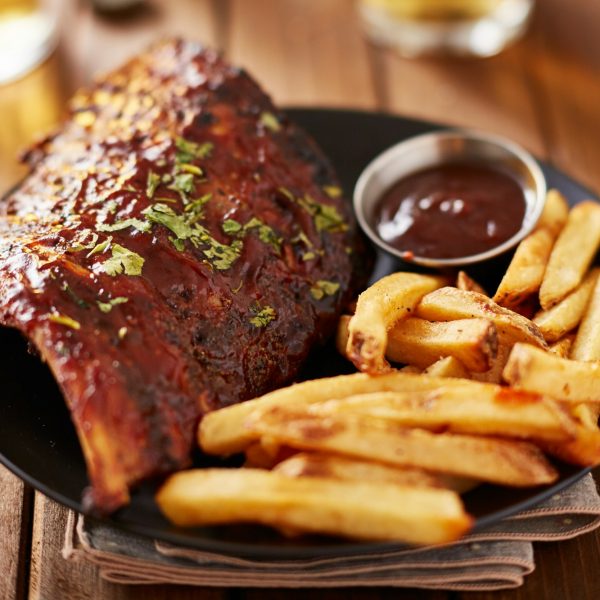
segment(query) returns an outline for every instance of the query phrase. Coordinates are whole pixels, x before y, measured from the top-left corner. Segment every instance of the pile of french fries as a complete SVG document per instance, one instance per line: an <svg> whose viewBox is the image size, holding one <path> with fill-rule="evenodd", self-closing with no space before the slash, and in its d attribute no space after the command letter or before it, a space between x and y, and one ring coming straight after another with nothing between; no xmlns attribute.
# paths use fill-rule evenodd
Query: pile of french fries
<svg viewBox="0 0 600 600"><path fill-rule="evenodd" d="M550 484L559 477L551 458L583 466L600 464L600 289L599 270L591 266L600 244L600 204L583 201L571 210L560 193L550 190L542 217L533 232L521 242L493 298L463 271L455 278L399 272L383 278L358 296L354 314L341 317L336 338L338 350L352 361L360 373L303 382L207 415L200 424L199 443L205 453L224 456L245 452L245 468L193 470L172 475L156 496L159 506L174 523L185 526L256 521L277 528L289 535L311 532L374 540L396 540L419 545L452 542L469 530L473 520L465 511L460 494L483 482L516 487Z"/></svg>

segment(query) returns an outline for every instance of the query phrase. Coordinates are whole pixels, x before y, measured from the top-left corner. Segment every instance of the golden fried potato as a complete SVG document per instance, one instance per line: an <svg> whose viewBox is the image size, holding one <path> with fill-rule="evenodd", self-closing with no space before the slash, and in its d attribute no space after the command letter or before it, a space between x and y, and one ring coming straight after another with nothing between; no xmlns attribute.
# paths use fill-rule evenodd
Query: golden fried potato
<svg viewBox="0 0 600 600"><path fill-rule="evenodd" d="M504 387L482 384L467 395L463 389L441 388L432 391L416 392L374 392L326 402L306 407L306 411L325 420L339 414L352 414L374 417L406 427L414 427L436 431L510 437L536 440L561 441L573 439L576 426L575 420L566 409L552 399Z"/></svg>
<svg viewBox="0 0 600 600"><path fill-rule="evenodd" d="M456 283L456 287L461 290L467 291L471 291L479 293L487 296L488 295L485 289L468 275L467 273L461 270L457 276Z"/></svg>
<svg viewBox="0 0 600 600"><path fill-rule="evenodd" d="M433 321L450 321L458 319L480 318L492 321L496 327L499 341L513 343L517 341L521 341L529 343L545 348L547 344L537 326L528 319L514 312L499 306L487 297L477 293L464 291L449 287L444 287L424 296L416 309L416 316Z"/></svg>
<svg viewBox="0 0 600 600"><path fill-rule="evenodd" d="M465 367L459 360L452 356L448 356L437 361L425 369L424 374L431 376L455 378L470 379L470 375L468 371Z"/></svg>
<svg viewBox="0 0 600 600"><path fill-rule="evenodd" d="M389 371L389 366L385 359L385 353L387 345L388 330L401 319L410 315L421 298L429 292L447 284L447 278L411 273L398 272L381 279L359 295L355 313L348 324L349 336L346 354L359 370L374 374Z"/></svg>
<svg viewBox="0 0 600 600"><path fill-rule="evenodd" d="M587 402L600 403L600 362L584 362L565 359L539 349L527 344L517 343L513 348L503 373L504 380L516 388L553 397L568 402Z"/></svg>
<svg viewBox="0 0 600 600"><path fill-rule="evenodd" d="M460 498L454 491L432 488L412 487L383 482L346 481L332 478L318 477L293 478L279 473L253 469L205 469L180 472L170 477L157 493L156 500L162 512L177 526L194 526L254 522L286 530L322 533L371 540L389 540L420 544L434 544L454 541L469 530L472 520L464 511Z"/></svg>
<svg viewBox="0 0 600 600"><path fill-rule="evenodd" d="M433 322L417 318L407 318L397 323L388 333L388 343L386 355L393 362L410 364L424 369L442 357L453 356L461 361L470 371L483 372L490 368L497 351L497 335L495 326L490 321L483 319L463 319L447 322Z"/></svg>
<svg viewBox="0 0 600 600"><path fill-rule="evenodd" d="M322 414L313 413L314 406L302 410L278 406L257 412L246 421L246 426L258 435L269 435L285 444L299 449L329 452L397 465L422 468L428 470L517 487L538 485L554 481L558 477L556 472L536 446L527 442L449 433L434 433L420 429L409 429L383 419L339 412L323 418Z"/></svg>
<svg viewBox="0 0 600 600"><path fill-rule="evenodd" d="M600 361L600 278L596 277L590 296L571 350L571 358L575 360L584 361ZM600 270L595 270L597 275Z"/></svg>
<svg viewBox="0 0 600 600"><path fill-rule="evenodd" d="M586 201L575 206L570 212L566 225L557 239L548 262L540 290L540 303L543 309L547 310L559 302L579 286L600 246L600 205L592 201Z"/></svg>
<svg viewBox="0 0 600 600"><path fill-rule="evenodd" d="M198 432L198 443L207 454L228 455L243 451L250 444L258 438L254 433L244 428L245 419L258 408L282 405L307 404L374 391L419 391L444 386L456 386L469 392L476 383L467 380L445 379L434 377L425 377L410 373L394 372L374 377L358 373L308 381L276 390L259 398L234 405L209 413L203 417Z"/></svg>
<svg viewBox="0 0 600 600"><path fill-rule="evenodd" d="M588 274L579 286L562 300L551 308L547 310L542 310L535 315L533 322L538 326L544 337L549 342L553 342L558 340L578 326L588 305L592 292L597 281L600 269L594 268Z"/></svg>
<svg viewBox="0 0 600 600"><path fill-rule="evenodd" d="M571 350L574 340L574 335L570 334L565 336L559 340L550 345L548 350L551 353L562 358L569 358Z"/></svg>

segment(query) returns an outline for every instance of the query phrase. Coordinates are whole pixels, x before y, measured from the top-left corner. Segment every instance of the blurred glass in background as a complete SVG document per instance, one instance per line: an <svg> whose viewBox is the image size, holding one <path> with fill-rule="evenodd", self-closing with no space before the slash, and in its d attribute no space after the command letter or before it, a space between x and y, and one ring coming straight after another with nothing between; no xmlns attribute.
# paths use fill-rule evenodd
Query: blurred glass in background
<svg viewBox="0 0 600 600"><path fill-rule="evenodd" d="M359 12L367 35L375 42L393 47L405 56L416 56L430 54L447 54L485 57L495 55L525 32L535 0L359 0Z"/></svg>
<svg viewBox="0 0 600 600"><path fill-rule="evenodd" d="M4 193L24 175L25 171L17 161L18 152L28 144L41 132L47 131L60 120L64 99L55 49L57 42L57 2L43 3L36 0L0 0L0 194Z"/></svg>

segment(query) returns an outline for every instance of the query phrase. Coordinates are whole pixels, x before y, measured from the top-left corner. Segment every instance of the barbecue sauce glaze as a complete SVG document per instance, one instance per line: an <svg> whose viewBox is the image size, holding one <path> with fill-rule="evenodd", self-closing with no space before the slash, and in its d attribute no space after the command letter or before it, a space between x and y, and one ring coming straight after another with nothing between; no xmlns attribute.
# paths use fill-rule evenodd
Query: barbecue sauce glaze
<svg viewBox="0 0 600 600"><path fill-rule="evenodd" d="M485 165L473 163L456 163L436 166L412 174L400 180L384 193L375 210L376 230L383 241L406 253L407 260L414 256L433 258L457 258L477 254L498 246L519 231L525 214L525 199L523 190L515 179L501 170Z"/></svg>

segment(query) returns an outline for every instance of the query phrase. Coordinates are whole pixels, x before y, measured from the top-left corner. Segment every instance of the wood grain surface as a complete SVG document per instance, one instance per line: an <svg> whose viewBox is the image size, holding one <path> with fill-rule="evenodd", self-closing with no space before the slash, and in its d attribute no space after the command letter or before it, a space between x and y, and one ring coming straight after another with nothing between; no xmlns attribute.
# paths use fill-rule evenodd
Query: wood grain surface
<svg viewBox="0 0 600 600"><path fill-rule="evenodd" d="M404 59L386 49L365 42L351 0L151 0L119 17L94 14L87 1L66 0L62 3L60 48L54 59L59 61L62 78L60 89L47 88L47 70L36 85L57 106L65 94L88 82L95 72L112 68L162 35L178 34L220 47L230 59L248 68L277 102L287 105L319 105L375 109L501 133L513 138L600 193L600 3L587 0L540 0L529 35L501 55L488 60ZM455 593L384 589L303 590L235 590L213 590L166 586L129 587L103 583L94 567L64 561L60 554L67 510L25 487L17 478L0 468L0 599L120 599L294 600L307 597L318 600L408 599L447 600L595 599L600 597L600 533L595 532L568 542L536 544L536 570L518 590L490 593ZM11 156L33 133L27 108L19 100L25 87L18 93L0 87L0 103L4 122L11 121L12 133L0 130L0 192L21 176ZM56 120L48 109L47 121Z"/></svg>

